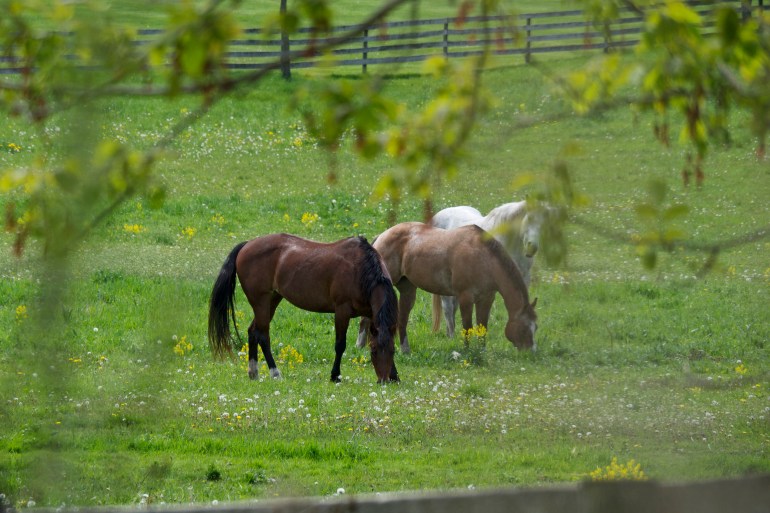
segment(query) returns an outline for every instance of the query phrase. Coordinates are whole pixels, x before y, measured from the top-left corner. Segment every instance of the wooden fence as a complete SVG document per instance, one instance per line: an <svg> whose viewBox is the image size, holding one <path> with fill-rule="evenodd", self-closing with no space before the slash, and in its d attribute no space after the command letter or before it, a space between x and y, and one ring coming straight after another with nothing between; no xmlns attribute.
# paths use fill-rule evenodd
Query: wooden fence
<svg viewBox="0 0 770 513"><path fill-rule="evenodd" d="M387 494L372 496L343 496L321 499L271 500L210 506L166 506L156 511L170 513L728 513L770 513L770 475L739 479L711 481L682 484L661 484L653 482L620 482L590 483L530 489L508 489L488 491L460 491L441 493L434 492L418 494ZM91 509L78 509L77 513L125 513L136 509L102 507Z"/></svg>
<svg viewBox="0 0 770 513"><path fill-rule="evenodd" d="M631 46L639 41L644 18L632 10L622 9L617 20L605 27L599 28L588 22L582 10L521 14L515 16L469 17L460 22L455 19L431 19L389 22L364 28L352 25L335 27L328 33L319 35L309 28L303 28L289 38L288 45L282 48L280 33L265 33L259 29L246 29L241 38L233 41L227 55L227 67L233 70L255 70L283 59L294 69L322 66L357 66L365 73L373 68L386 72L400 65L423 61L432 57L457 58L477 56L488 48L505 63L511 63L511 56L530 62L534 55L573 52L604 51ZM762 0L755 4L733 0L724 2L702 1L687 2L705 19L704 30L713 30L713 24L708 21L715 5L730 5L746 17L767 9ZM155 28L138 31L136 43L139 48L150 44L163 33ZM0 75L21 72L18 60L5 56L0 58ZM344 39L327 52L322 53L316 50Z"/></svg>

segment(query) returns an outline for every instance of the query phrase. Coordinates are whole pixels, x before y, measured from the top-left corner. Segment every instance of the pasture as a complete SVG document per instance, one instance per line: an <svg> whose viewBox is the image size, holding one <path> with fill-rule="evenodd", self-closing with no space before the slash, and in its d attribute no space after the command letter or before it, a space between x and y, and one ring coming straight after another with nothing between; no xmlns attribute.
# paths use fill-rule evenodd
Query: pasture
<svg viewBox="0 0 770 513"><path fill-rule="evenodd" d="M661 480L685 480L770 472L770 322L770 242L766 239L726 251L708 276L693 277L703 257L684 253L663 255L654 271L645 271L633 249L575 224L568 224L569 254L564 266L551 268L538 259L532 273L531 298L538 297L538 353L517 352L502 334L506 316L499 296L494 305L486 345L431 333L429 294L419 293L410 324L411 355L395 354L402 383L379 386L367 352L355 348L355 323L348 332L341 384L328 381L334 350L333 316L311 314L282 303L272 324L273 349L284 379L271 379L263 366L259 381L249 381L244 358L215 362L206 343L208 297L222 262L234 244L266 233L287 232L325 242L361 233L371 240L387 228L390 205L369 200L376 180L393 165L386 158L363 163L343 148L333 162L309 139L297 115L284 109L294 87L327 78L299 75L289 84L275 78L217 105L207 117L181 136L156 170L169 195L159 210L135 198L94 230L89 239L62 268L45 274L38 265L34 242L20 260L12 256L10 234L0 237L0 492L15 506L186 503L395 491L539 485L587 479L598 467L635 460L648 477ZM758 229L770 220L770 167L753 156L753 142L739 138L707 159L705 187L682 189L679 173L684 159L681 147L662 148L653 138L649 120L622 109L589 118L574 117L539 69L518 64L490 71L483 78L498 102L477 128L459 176L435 189L435 209L469 203L484 212L527 193L511 186L522 173L546 173L563 153L577 185L593 200L578 215L627 236L640 230L633 212L651 178L665 180L671 200L691 206L684 230L697 240L712 241ZM143 145L158 139L173 120L194 108L194 100L113 99L97 105L93 121L110 137ZM0 124L0 168L27 162L45 144L56 157L58 141L9 119ZM407 104L420 106L436 85L414 74L390 78L386 87ZM35 316L42 285L67 284L55 319ZM406 195L395 213L399 221L422 220L422 202ZM238 291L236 317L242 337L250 320L246 298ZM586 58L548 62L555 72L584 64ZM62 122L49 133L73 130Z"/></svg>

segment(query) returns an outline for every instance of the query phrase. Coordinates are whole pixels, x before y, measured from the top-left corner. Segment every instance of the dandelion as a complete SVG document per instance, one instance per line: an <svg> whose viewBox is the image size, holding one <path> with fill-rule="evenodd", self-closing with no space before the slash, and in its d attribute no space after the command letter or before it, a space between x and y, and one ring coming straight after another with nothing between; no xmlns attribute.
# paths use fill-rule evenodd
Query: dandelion
<svg viewBox="0 0 770 513"><path fill-rule="evenodd" d="M184 237L187 237L188 239L192 239L196 233L196 229L193 227L187 227L182 230L182 234L180 234Z"/></svg>
<svg viewBox="0 0 770 513"><path fill-rule="evenodd" d="M123 231L127 232L128 233L136 235L146 231L146 228L139 224L124 224L123 227Z"/></svg>
<svg viewBox="0 0 770 513"><path fill-rule="evenodd" d="M22 148L18 145L14 143L8 143L6 147L8 152L11 153L18 153L20 152Z"/></svg>
<svg viewBox="0 0 770 513"><path fill-rule="evenodd" d="M483 325L479 324L466 330L465 329L461 330L461 334L464 340L467 342L473 337L480 339L484 339L487 334L487 328Z"/></svg>
<svg viewBox="0 0 770 513"><path fill-rule="evenodd" d="M319 215L315 213L312 213L304 212L301 219L302 224L306 227L309 227L320 219Z"/></svg>
<svg viewBox="0 0 770 513"><path fill-rule="evenodd" d="M183 356L193 350L193 346L187 339L185 335L180 338L177 343L173 349L174 353L180 356Z"/></svg>
<svg viewBox="0 0 770 513"><path fill-rule="evenodd" d="M279 354L278 359L277 359L279 363L288 365L289 369L294 369L296 365L300 364L304 362L304 358L302 354L298 352L295 348L290 345L285 345L287 346L282 347Z"/></svg>
<svg viewBox="0 0 770 513"><path fill-rule="evenodd" d="M16 307L15 312L15 317L17 322L21 322L28 317L27 308L25 305L20 305Z"/></svg>
<svg viewBox="0 0 770 513"><path fill-rule="evenodd" d="M220 227L225 223L225 219L223 215L217 213L212 216L211 221L214 224Z"/></svg>
<svg viewBox="0 0 770 513"><path fill-rule="evenodd" d="M639 481L647 480L647 477L641 468L641 465L637 463L632 459L624 464L619 464L616 457L613 457L610 465L603 468L600 467L590 473L589 476L592 481L616 481L620 480Z"/></svg>
<svg viewBox="0 0 770 513"><path fill-rule="evenodd" d="M739 361L739 365L734 368L735 372L741 376L745 375L748 371L748 370L743 363Z"/></svg>

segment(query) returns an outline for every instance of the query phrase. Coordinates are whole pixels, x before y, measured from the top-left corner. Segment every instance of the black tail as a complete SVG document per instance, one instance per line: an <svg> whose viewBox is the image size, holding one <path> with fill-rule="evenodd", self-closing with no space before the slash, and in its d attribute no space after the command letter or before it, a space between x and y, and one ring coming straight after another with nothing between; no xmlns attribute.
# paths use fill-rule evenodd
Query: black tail
<svg viewBox="0 0 770 513"><path fill-rule="evenodd" d="M231 317L237 336L237 327L235 321L234 296L237 276L235 263L237 255L246 243L246 241L235 246L226 259L215 282L210 299L208 330L209 345L213 353L219 356L232 352L233 339L231 335L230 324Z"/></svg>

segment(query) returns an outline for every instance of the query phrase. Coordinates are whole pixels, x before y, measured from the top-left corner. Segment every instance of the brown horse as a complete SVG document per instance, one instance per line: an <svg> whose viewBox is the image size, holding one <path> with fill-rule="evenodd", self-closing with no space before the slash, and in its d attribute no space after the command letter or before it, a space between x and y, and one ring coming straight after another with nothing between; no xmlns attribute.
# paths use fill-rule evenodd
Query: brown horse
<svg viewBox="0 0 770 513"><path fill-rule="evenodd" d="M502 295L509 317L505 330L506 337L519 349L535 349L536 314L534 310L537 300L529 303L528 292L520 271L501 244L476 225L447 230L416 222L407 222L390 228L376 238L373 245L380 254L399 292L399 336L403 353L411 352L406 331L409 314L415 302L417 288L443 296L454 296L458 298L463 328L467 330L473 327L473 309L475 305L477 323L486 327L496 291ZM365 341L366 319L362 319L357 345L362 348Z"/></svg>
<svg viewBox="0 0 770 513"><path fill-rule="evenodd" d="M348 238L334 243L320 243L285 234L272 234L236 245L226 259L215 282L210 299L208 334L210 346L216 355L230 354L235 343L230 331L230 318L236 333L234 303L236 275L253 310L254 318L248 329L248 373L251 379L258 378L257 345L261 348L272 377L280 377L270 346L269 326L278 305L284 298L297 307L309 311L335 314L335 358L331 373L331 381L339 381L341 359L346 347L346 333L351 318L361 315L371 319L371 357L379 382L399 380L393 357L395 350L394 341L397 319L397 300L390 277L379 255L363 237Z"/></svg>

